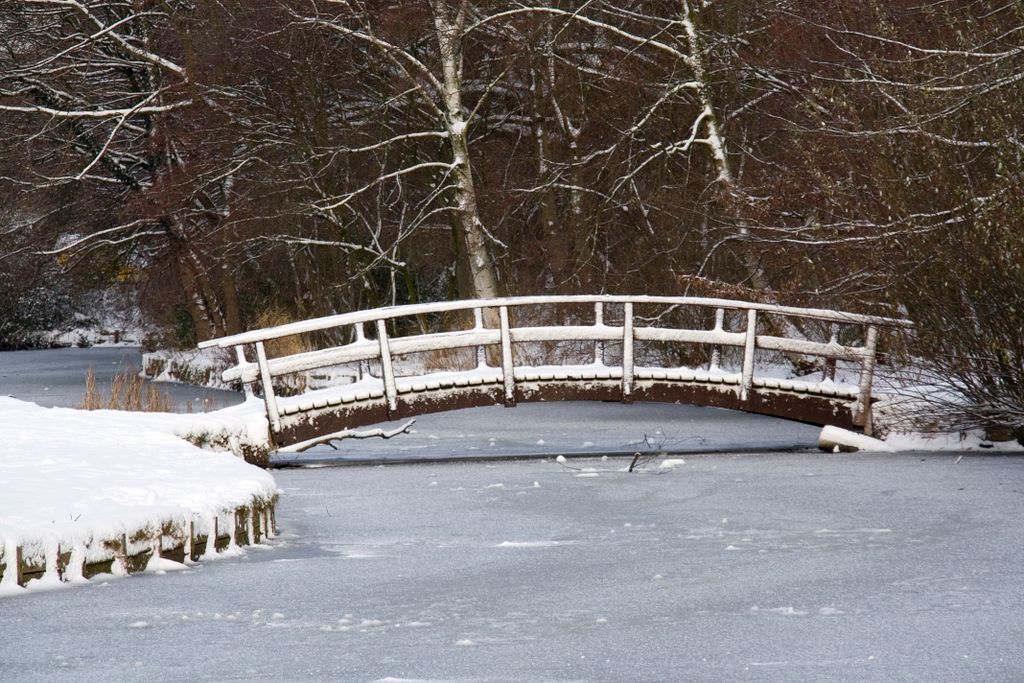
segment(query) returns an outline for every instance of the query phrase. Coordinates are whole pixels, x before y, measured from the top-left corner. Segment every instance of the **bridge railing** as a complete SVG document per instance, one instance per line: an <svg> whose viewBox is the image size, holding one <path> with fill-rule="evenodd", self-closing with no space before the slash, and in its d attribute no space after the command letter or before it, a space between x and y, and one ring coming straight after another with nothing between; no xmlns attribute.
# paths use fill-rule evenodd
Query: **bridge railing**
<svg viewBox="0 0 1024 683"><path fill-rule="evenodd" d="M516 370L514 346L540 342L575 342L594 343L594 363L604 364L604 345L621 343L620 366L622 399L629 402L635 382L637 342L710 346L711 367L719 365L722 347L735 347L742 355L739 377L740 398L745 401L754 385L755 352L759 350L824 358L833 367L837 359L860 364L855 422L869 429L871 396L879 328L907 326L909 321L821 309L791 307L727 299L691 297L584 295L580 296L539 296L441 302L381 308L311 319L201 342L200 347L235 348L237 364L223 373L224 381L240 381L247 386L260 382L269 421L274 432L281 429L281 416L273 384L273 378L325 367L372 363L379 366L384 392L390 411L396 409L399 393L396 381L395 357L399 355L477 348L478 365L486 365L484 348L497 348L506 405L515 404ZM427 316L472 311L474 324L471 328L390 336L387 323L404 317L421 321ZM714 315L714 327L700 329L657 325L661 318L653 317L654 325L635 315L635 307L652 305L672 309L698 309ZM352 339L348 343L271 358L267 353L267 343L280 338L332 331L335 337ZM532 321L545 320L545 313L563 305L593 306L592 324L553 324L513 325L510 311L532 308L541 310L514 316L515 320ZM813 341L802 336L790 318L818 321L832 330L828 342ZM764 317L782 318L783 335L758 333L758 321ZM840 327L861 327L858 343L840 344ZM742 322L742 329L726 329L726 313ZM609 307L617 308L614 322L610 325ZM367 325L374 331L367 337Z"/></svg>

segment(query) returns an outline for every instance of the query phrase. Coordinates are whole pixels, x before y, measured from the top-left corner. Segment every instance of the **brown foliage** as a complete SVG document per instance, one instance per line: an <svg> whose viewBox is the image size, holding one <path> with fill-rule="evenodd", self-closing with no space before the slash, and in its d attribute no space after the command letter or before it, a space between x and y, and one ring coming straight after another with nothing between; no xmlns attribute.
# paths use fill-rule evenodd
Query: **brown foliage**
<svg viewBox="0 0 1024 683"><path fill-rule="evenodd" d="M84 410L97 410L101 409L146 412L174 412L175 404L168 394L160 391L151 383L147 384L134 368L127 367L112 378L109 390L106 394L98 387L92 368L88 369L85 380L85 392L83 398L75 407Z"/></svg>

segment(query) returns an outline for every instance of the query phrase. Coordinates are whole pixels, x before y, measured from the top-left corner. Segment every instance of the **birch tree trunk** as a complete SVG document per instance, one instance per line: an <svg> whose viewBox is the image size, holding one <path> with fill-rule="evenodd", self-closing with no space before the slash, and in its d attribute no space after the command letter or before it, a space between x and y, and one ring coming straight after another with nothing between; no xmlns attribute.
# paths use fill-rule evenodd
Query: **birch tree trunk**
<svg viewBox="0 0 1024 683"><path fill-rule="evenodd" d="M743 196L726 154L726 142L721 132L708 75L707 50L698 29L699 11L692 0L681 0L682 20L685 31L696 94L699 102L707 142L717 174L715 180L720 187L725 209L738 224L740 237L743 242L739 248L742 264L751 285L755 290L771 292L771 286L757 257L745 242L749 239L749 230L743 223L742 210Z"/></svg>
<svg viewBox="0 0 1024 683"><path fill-rule="evenodd" d="M499 296L499 282L496 268L488 249L486 232L480 219L467 139L467 128L462 102L462 81L463 65L461 43L468 0L461 0L454 9L444 0L433 0L433 12L442 72L442 101L452 161L453 191L455 223L470 277L470 295L475 298L494 298Z"/></svg>

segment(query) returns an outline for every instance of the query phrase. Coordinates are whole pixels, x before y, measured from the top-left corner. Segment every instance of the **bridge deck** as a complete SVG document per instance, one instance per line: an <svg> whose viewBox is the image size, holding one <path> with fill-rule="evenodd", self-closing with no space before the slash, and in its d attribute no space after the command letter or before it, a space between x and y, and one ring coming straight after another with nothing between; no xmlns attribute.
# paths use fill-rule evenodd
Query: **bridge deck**
<svg viewBox="0 0 1024 683"><path fill-rule="evenodd" d="M282 446L306 441L322 435L431 412L504 403L504 379L500 368L484 367L463 372L442 372L395 378L398 399L393 409L388 404L383 378L369 376L350 384L317 390L279 399L281 426L274 438ZM741 373L704 369L639 367L634 372L635 384L631 400L695 404L750 411L820 424L832 424L846 428L854 428L854 411L859 393L858 386L833 382L765 377L753 378L753 390L746 401L740 401ZM528 366L515 368L516 402L559 400L621 401L622 368L599 365L576 366Z"/></svg>

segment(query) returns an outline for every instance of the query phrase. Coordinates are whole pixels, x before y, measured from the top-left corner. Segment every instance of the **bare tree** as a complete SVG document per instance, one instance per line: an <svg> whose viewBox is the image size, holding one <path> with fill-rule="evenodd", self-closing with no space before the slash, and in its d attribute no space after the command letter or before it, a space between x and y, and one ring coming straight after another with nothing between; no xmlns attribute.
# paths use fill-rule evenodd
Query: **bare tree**
<svg viewBox="0 0 1024 683"><path fill-rule="evenodd" d="M350 41L382 58L390 77L403 84L405 90L389 104L408 107L403 129L363 146L340 150L350 155L376 152L411 140L432 139L444 142L443 155L390 166L390 158L381 167L379 175L361 186L348 188L338 196L328 198L315 204L318 211L333 212L350 208L354 200L386 183L399 183L413 175L426 175L435 181L429 198L440 203L450 215L468 277L462 287L463 295L489 298L499 294L498 271L489 247L490 238L480 215L467 133L474 113L465 103L463 38L469 7L468 1L431 0L428 16L401 12L402 7L383 7L344 0L329 0L320 5L316 14L296 15L301 22L332 32L341 40ZM399 28L382 25L386 19L395 17L395 11L411 20ZM414 125L421 121L429 125L420 127Z"/></svg>
<svg viewBox="0 0 1024 683"><path fill-rule="evenodd" d="M0 62L0 112L4 112L4 146L17 147L32 166L2 180L21 194L75 190L83 204L71 230L65 225L54 226L57 237L36 247L43 254L63 257L69 263L95 256L137 269L169 255L201 338L239 329L240 321L231 276L213 272L198 237L218 223L225 213L229 173L191 185L192 150L182 148L179 122L203 108L202 94L191 80L176 27L193 10L188 3L151 3L42 0L29 3L9 3L4 5L5 43Z"/></svg>

